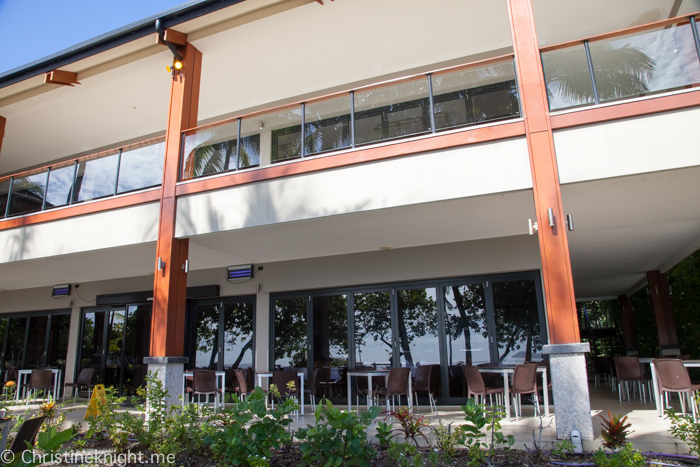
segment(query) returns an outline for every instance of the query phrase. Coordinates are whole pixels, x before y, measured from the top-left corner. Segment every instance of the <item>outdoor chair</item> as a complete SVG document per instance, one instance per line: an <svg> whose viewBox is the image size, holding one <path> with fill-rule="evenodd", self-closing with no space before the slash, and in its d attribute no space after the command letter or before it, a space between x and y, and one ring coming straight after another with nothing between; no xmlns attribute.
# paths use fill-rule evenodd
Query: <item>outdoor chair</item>
<svg viewBox="0 0 700 467"><path fill-rule="evenodd" d="M234 380L234 384L233 388L240 400L244 400L248 395L252 393L248 388L243 371L239 370L234 370L233 374Z"/></svg>
<svg viewBox="0 0 700 467"><path fill-rule="evenodd" d="M700 385L692 384L691 380L685 367L680 359L661 358L653 359L653 364L657 373L660 398L657 402L663 405L664 401L669 407L668 393L678 393L683 414L684 416L686 411L685 403L686 396L690 402L694 421L697 420L697 409L694 398L695 392L700 390Z"/></svg>
<svg viewBox="0 0 700 467"><path fill-rule="evenodd" d="M480 373L486 387L499 388L497 387L504 388L503 377L500 373ZM485 363L474 365L478 368L499 368L498 364Z"/></svg>
<svg viewBox="0 0 700 467"><path fill-rule="evenodd" d="M450 394L455 397L466 397L467 391L467 383L463 371L461 370L461 366L455 365L449 367L449 374Z"/></svg>
<svg viewBox="0 0 700 467"><path fill-rule="evenodd" d="M47 416L41 416L33 418L24 421L20 427L9 449L15 456L17 456L28 450L27 441L30 445L34 444L37 434L46 417Z"/></svg>
<svg viewBox="0 0 700 467"><path fill-rule="evenodd" d="M431 413L435 413L437 410L434 395L432 388L439 385L440 365L420 365L416 370L415 380L413 385L414 397L417 406L419 409L418 398L418 392L424 392L428 394Z"/></svg>
<svg viewBox="0 0 700 467"><path fill-rule="evenodd" d="M600 387L600 381L601 375L606 385L612 385L612 374L610 369L610 365L607 359L603 357L594 356L591 358L594 371L594 387Z"/></svg>
<svg viewBox="0 0 700 467"><path fill-rule="evenodd" d="M383 396L385 399L388 411L392 409L392 405L395 409L395 397L399 396L399 405L400 403L400 396L403 395L408 398L409 392L409 378L411 378L411 369L407 367L402 368L390 368L387 380L387 387L377 389L372 391L373 395L379 396Z"/></svg>
<svg viewBox="0 0 700 467"><path fill-rule="evenodd" d="M356 376L356 406L359 412L359 400L360 396L364 396L368 399L374 399L373 391L379 389L382 385L379 377L373 377L372 382L372 388L368 388L368 377L362 376ZM370 372L374 371L374 367L357 367L355 371L362 372Z"/></svg>
<svg viewBox="0 0 700 467"><path fill-rule="evenodd" d="M190 401L193 402L195 397L197 397L197 403L201 403L201 396L206 396L206 404L209 400L209 396L214 395L214 410L218 412L218 403L220 391L217 386L217 379L216 372L212 370L199 369L197 370L193 370L192 383L192 387L186 389L187 392L191 397Z"/></svg>
<svg viewBox="0 0 700 467"><path fill-rule="evenodd" d="M53 392L53 387L52 383L53 375L52 371L47 369L34 369L32 371L29 383L26 401L27 405L29 404L29 400L33 397L33 401L36 401L37 391L45 391L51 396Z"/></svg>
<svg viewBox="0 0 700 467"><path fill-rule="evenodd" d="M315 411L316 403L316 396L320 387L321 387L324 399L328 397L328 392L331 388L330 383L330 379L331 369L328 367L321 367L314 369L311 379L309 382L309 387L304 390L305 394L309 394L309 398L312 406L312 410Z"/></svg>
<svg viewBox="0 0 700 467"><path fill-rule="evenodd" d="M279 401L290 398L298 402L300 397L297 370L277 370L272 372L271 384L274 384L279 392ZM275 397L269 392L270 396L273 411L274 409ZM292 382L294 383L293 388L290 388ZM298 411L296 411L297 419L298 417Z"/></svg>
<svg viewBox="0 0 700 467"><path fill-rule="evenodd" d="M613 358L616 370L619 400L621 404L623 395L622 390L624 384L624 390L628 401L631 401L630 394L630 383L632 383L633 390L631 395L635 395L635 382L639 390L641 396L644 403L646 403L646 384L647 380L644 375L638 357L634 356L618 356Z"/></svg>
<svg viewBox="0 0 700 467"><path fill-rule="evenodd" d="M63 398L65 401L66 388L70 387L74 392L74 402L76 401L79 394L80 388L87 389L88 393L92 385L92 379L96 368L83 368L80 372L76 381L72 383L65 383L64 388Z"/></svg>
<svg viewBox="0 0 700 467"><path fill-rule="evenodd" d="M245 372L246 382L248 391L252 393L255 388L254 375L253 369L252 367L248 367Z"/></svg>
<svg viewBox="0 0 700 467"><path fill-rule="evenodd" d="M613 357L605 357L609 367L609 371L611 378L611 384L612 388L611 388L613 393L617 391L617 377L618 377Z"/></svg>
<svg viewBox="0 0 700 467"><path fill-rule="evenodd" d="M511 391L513 402L513 406L515 410L516 420L522 416L522 403L521 396L524 394L531 394L534 398L533 403L535 407L535 416L539 416L539 403L537 381L537 363L529 362L520 365L516 365L514 370Z"/></svg>
<svg viewBox="0 0 700 467"><path fill-rule="evenodd" d="M342 397L347 389L347 377L348 367L340 367L339 372L340 376L338 380L330 383L332 396Z"/></svg>
<svg viewBox="0 0 700 467"><path fill-rule="evenodd" d="M461 366L461 368L467 382L467 397L474 396L476 403L480 403L485 404L486 396L489 396L490 404L493 405L493 396L496 395L496 403L502 406L499 395L503 396L504 390L503 386L499 387L494 387L486 386L482 375L478 367L470 366ZM481 398L481 402L479 401L479 397Z"/></svg>

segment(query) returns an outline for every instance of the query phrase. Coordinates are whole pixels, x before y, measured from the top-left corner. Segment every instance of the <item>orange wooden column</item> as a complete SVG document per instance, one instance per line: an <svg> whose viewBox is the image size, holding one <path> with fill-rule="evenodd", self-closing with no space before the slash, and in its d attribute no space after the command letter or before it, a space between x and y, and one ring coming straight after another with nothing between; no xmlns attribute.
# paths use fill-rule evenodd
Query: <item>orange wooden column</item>
<svg viewBox="0 0 700 467"><path fill-rule="evenodd" d="M1 154L3 139L4 139L6 122L6 118L0 116L0 154Z"/></svg>
<svg viewBox="0 0 700 467"><path fill-rule="evenodd" d="M619 294L618 299L620 310L622 325L622 333L626 352L630 355L638 350L638 343L636 330L634 320L631 297Z"/></svg>
<svg viewBox="0 0 700 467"><path fill-rule="evenodd" d="M656 270L647 272L647 276L650 298L654 312L661 353L664 354L664 350L670 350L666 353L679 353L679 348L674 317L671 307L671 303L667 280L665 275Z"/></svg>
<svg viewBox="0 0 700 467"><path fill-rule="evenodd" d="M182 131L195 126L197 121L201 67L201 53L189 43L180 49L183 56L183 68L172 76L169 114L166 132L165 161L157 246L157 257L162 261L161 265L156 264L151 334L151 357L178 357L184 355L185 315L187 278L185 271L185 262L188 258L188 239L175 239L176 204L175 191L178 178L181 138Z"/></svg>
<svg viewBox="0 0 700 467"><path fill-rule="evenodd" d="M543 276L549 330L550 344L579 343L580 339L571 268L570 260L553 138L549 114L546 89L530 0L508 0L516 67L519 81L521 103L524 115L526 134L530 158ZM549 227L548 208L553 210L555 226Z"/></svg>

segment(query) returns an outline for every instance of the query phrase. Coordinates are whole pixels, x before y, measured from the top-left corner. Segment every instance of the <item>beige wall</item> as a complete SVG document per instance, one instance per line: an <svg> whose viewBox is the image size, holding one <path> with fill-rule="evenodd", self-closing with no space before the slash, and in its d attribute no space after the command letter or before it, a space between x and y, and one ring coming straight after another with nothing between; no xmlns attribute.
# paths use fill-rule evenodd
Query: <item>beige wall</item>
<svg viewBox="0 0 700 467"><path fill-rule="evenodd" d="M532 187L529 160L525 138L515 138L507 140L419 154L373 163L268 181L184 197L178 200L176 236L183 237L243 228L375 210L379 209L526 189Z"/></svg>
<svg viewBox="0 0 700 467"><path fill-rule="evenodd" d="M554 138L561 184L569 183L700 165L700 152L696 139L689 136L696 134L700 123L700 107L645 116L556 131Z"/></svg>

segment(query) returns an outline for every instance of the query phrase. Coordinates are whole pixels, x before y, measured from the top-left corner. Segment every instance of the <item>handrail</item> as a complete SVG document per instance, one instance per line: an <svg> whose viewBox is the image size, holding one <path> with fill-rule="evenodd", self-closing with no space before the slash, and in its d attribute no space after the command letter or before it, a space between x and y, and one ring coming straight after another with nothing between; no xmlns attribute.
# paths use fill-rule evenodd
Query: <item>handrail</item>
<svg viewBox="0 0 700 467"><path fill-rule="evenodd" d="M441 68L433 70L400 77L369 84L363 86L351 88L315 97L308 99L304 99L280 105L238 115L221 120L182 130L182 134L187 134L198 131L235 122L239 119L248 118L298 107L303 103L309 104L336 97L346 95L351 92L356 91L366 90L390 84L395 84L417 78L424 77L429 74L434 74L454 71L482 66L507 60L513 58L515 54L511 53L462 64Z"/></svg>
<svg viewBox="0 0 700 467"><path fill-rule="evenodd" d="M582 44L586 41L590 42L609 39L634 33L676 24L680 24L684 23L694 16L700 15L700 11L647 24L636 26L588 37L564 42L540 48L540 52L543 53L570 47Z"/></svg>
<svg viewBox="0 0 700 467"><path fill-rule="evenodd" d="M76 158L70 158L62 161L56 162L28 170L0 177L0 183L13 178L20 178L44 172L50 168L54 168L57 166L61 166L73 164L77 161L78 163L92 160L116 154L120 151L125 152L134 149L165 141L165 136L160 136L112 148L80 157Z"/></svg>

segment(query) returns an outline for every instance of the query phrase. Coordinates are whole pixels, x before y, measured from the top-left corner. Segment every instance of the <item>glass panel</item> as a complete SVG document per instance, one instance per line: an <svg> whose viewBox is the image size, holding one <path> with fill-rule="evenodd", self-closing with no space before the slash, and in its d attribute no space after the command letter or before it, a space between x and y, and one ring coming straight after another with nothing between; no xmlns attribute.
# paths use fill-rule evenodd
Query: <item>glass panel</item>
<svg viewBox="0 0 700 467"><path fill-rule="evenodd" d="M595 99L584 44L572 47L542 53L542 58L549 102L550 110L560 110L595 103Z"/></svg>
<svg viewBox="0 0 700 467"><path fill-rule="evenodd" d="M310 155L351 146L350 122L351 98L349 94L341 97L305 104L305 154Z"/></svg>
<svg viewBox="0 0 700 467"><path fill-rule="evenodd" d="M356 367L371 365L380 368L389 368L393 366L392 351L392 338L390 292L361 293L354 295L354 322L356 358Z"/></svg>
<svg viewBox="0 0 700 467"><path fill-rule="evenodd" d="M274 342L274 365L275 369L283 368L305 370L307 366L307 318L306 299L302 298L297 299L275 300Z"/></svg>
<svg viewBox="0 0 700 467"><path fill-rule="evenodd" d="M446 333L445 338L449 371L450 394L454 397L466 397L466 381L461 370L461 365L477 365L491 362L489 349L487 319L483 284L471 284L469 285L454 285L442 288L445 304L445 319Z"/></svg>
<svg viewBox="0 0 700 467"><path fill-rule="evenodd" d="M261 152L263 156L267 153L265 145L269 144L270 161L273 163L296 158L301 156L301 105L300 107L285 111L269 113L261 116L255 117L251 120L258 122L261 139Z"/></svg>
<svg viewBox="0 0 700 467"><path fill-rule="evenodd" d="M7 202L10 185L10 179L0 181L0 218L3 218L5 214L7 206Z"/></svg>
<svg viewBox="0 0 700 467"><path fill-rule="evenodd" d="M336 392L343 393L342 374L348 370L348 333L347 310L347 295L339 295L335 296L313 297L313 368L331 367L331 381L333 388L338 390L330 393Z"/></svg>
<svg viewBox="0 0 700 467"><path fill-rule="evenodd" d="M115 386L121 392L121 380L122 358L124 347L125 309L111 310L108 325L107 350L105 366L105 385Z"/></svg>
<svg viewBox="0 0 700 467"><path fill-rule="evenodd" d="M183 179L189 179L232 170L236 170L236 150L238 134L238 120L221 125L207 128L185 136L184 146Z"/></svg>
<svg viewBox="0 0 700 467"><path fill-rule="evenodd" d="M253 367L253 340L254 332L253 325L254 311L253 302L249 301L243 301L239 302L234 302L224 303L224 309L225 313L224 320L224 369L230 368L239 369Z"/></svg>
<svg viewBox="0 0 700 467"><path fill-rule="evenodd" d="M119 179L117 192L121 193L160 185L162 183L165 143L161 142L125 151L122 152L119 170Z"/></svg>
<svg viewBox="0 0 700 467"><path fill-rule="evenodd" d="M73 201L84 201L98 198L113 195L115 191L116 175L118 160L118 154L87 161L79 162L75 185L74 196Z"/></svg>
<svg viewBox="0 0 700 467"><path fill-rule="evenodd" d="M219 342L219 319L218 304L213 304L209 305L200 305L196 307L196 359L195 368L218 369L218 363L219 359L218 354L220 345Z"/></svg>
<svg viewBox="0 0 700 467"><path fill-rule="evenodd" d="M541 361L543 345L535 287L535 281L531 279L517 281L497 282L493 284L493 292L498 348L498 364L513 365L529 361Z"/></svg>
<svg viewBox="0 0 700 467"><path fill-rule="evenodd" d="M437 129L444 129L520 116L517 88L513 61L509 61L476 68L472 68L432 75L435 111L435 120Z"/></svg>
<svg viewBox="0 0 700 467"><path fill-rule="evenodd" d="M70 203L71 192L75 173L75 163L70 163L69 165L54 167L51 168L47 190L45 208L48 209L63 206Z"/></svg>
<svg viewBox="0 0 700 467"><path fill-rule="evenodd" d="M70 314L63 314L61 315L52 315L51 320L51 326L49 336L49 340L47 352L47 366L58 368L65 372L65 365L67 354L70 323Z"/></svg>
<svg viewBox="0 0 700 467"><path fill-rule="evenodd" d="M127 306L126 339L124 357L124 367L123 384L127 386L132 393L139 387L144 384L144 380L147 374L148 365L144 364L143 358L148 357L150 353L151 323L151 305Z"/></svg>
<svg viewBox="0 0 700 467"><path fill-rule="evenodd" d="M254 167L260 165L261 144L260 139L261 130L259 128L259 121L242 119L241 124L241 137L240 144L239 169Z"/></svg>
<svg viewBox="0 0 700 467"><path fill-rule="evenodd" d="M688 87L700 81L700 67L690 24L661 29L634 34L603 41L589 43L599 96L601 102Z"/></svg>
<svg viewBox="0 0 700 467"><path fill-rule="evenodd" d="M100 311L96 312L84 312L83 329L81 343L81 352L80 369L85 368L95 368L95 378L98 382L102 382L100 375L101 371L104 353L104 335L105 311Z"/></svg>
<svg viewBox="0 0 700 467"><path fill-rule="evenodd" d="M9 331L6 350L6 359L5 364L19 368L23 365L25 334L28 318L11 318L9 321Z"/></svg>
<svg viewBox="0 0 700 467"><path fill-rule="evenodd" d="M46 187L47 171L35 174L13 179L9 216L17 215L40 211L42 208Z"/></svg>
<svg viewBox="0 0 700 467"><path fill-rule="evenodd" d="M44 360L46 339L48 323L48 316L30 317L28 339L26 349L27 355L25 363L25 368L29 369L46 366Z"/></svg>
<svg viewBox="0 0 700 467"><path fill-rule="evenodd" d="M420 78L409 82L363 91L355 91L355 137L357 145L423 133L431 131L429 109L429 92L427 78Z"/></svg>

